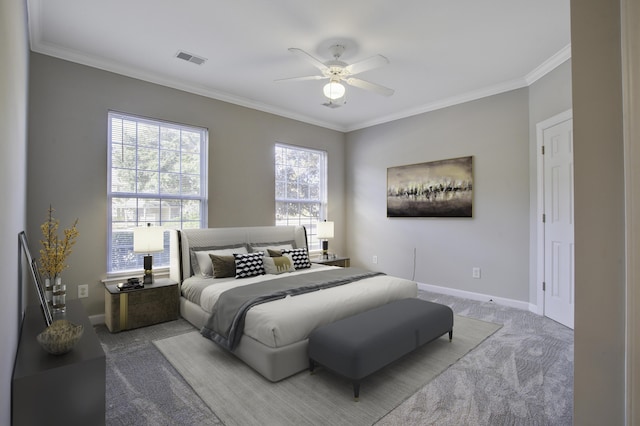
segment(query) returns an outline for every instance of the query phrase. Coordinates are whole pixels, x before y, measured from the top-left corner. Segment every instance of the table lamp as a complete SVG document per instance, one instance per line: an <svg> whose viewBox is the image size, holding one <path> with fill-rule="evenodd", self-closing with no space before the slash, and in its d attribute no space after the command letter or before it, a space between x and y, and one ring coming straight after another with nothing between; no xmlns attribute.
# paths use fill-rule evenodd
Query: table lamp
<svg viewBox="0 0 640 426"><path fill-rule="evenodd" d="M334 237L334 222L326 220L322 222L319 222L317 226L317 237L322 240L322 244L323 256L324 259L328 259L328 239Z"/></svg>
<svg viewBox="0 0 640 426"><path fill-rule="evenodd" d="M164 250L164 229L160 227L151 227L150 222L145 226L133 229L134 247L134 253L145 253L144 260L144 275L143 284L149 284L153 283L152 263L152 257L150 253L161 252Z"/></svg>

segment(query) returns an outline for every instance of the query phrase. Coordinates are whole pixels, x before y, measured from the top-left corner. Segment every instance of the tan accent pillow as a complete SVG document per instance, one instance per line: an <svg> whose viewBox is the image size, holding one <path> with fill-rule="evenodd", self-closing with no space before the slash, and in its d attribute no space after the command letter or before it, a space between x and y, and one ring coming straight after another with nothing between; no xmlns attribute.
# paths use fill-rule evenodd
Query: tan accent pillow
<svg viewBox="0 0 640 426"><path fill-rule="evenodd" d="M287 272L291 272L295 271L295 269L291 257L285 256L280 256L276 257L267 257L263 258L264 267L267 274L279 274Z"/></svg>
<svg viewBox="0 0 640 426"><path fill-rule="evenodd" d="M213 267L213 277L218 278L235 277L236 274L235 259L233 255L219 255L209 254Z"/></svg>

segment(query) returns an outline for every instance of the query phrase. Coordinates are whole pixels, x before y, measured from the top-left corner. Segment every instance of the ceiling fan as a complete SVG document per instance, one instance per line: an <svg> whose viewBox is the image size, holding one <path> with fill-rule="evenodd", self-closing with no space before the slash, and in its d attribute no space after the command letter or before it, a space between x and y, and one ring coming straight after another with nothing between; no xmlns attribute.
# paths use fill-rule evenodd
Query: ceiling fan
<svg viewBox="0 0 640 426"><path fill-rule="evenodd" d="M274 80L277 82L284 82L314 80L323 80L327 79L330 81L323 87L323 93L329 100L328 106L340 106L332 102L344 97L346 90L343 83L362 89L371 91L384 96L392 96L395 90L352 76L378 67L389 64L389 60L380 54L349 65L339 59L345 51L345 46L341 44L334 44L329 49L333 57L333 59L326 62L322 62L303 50L298 48L289 48L288 50L303 59L307 61L321 71L322 75L315 75Z"/></svg>

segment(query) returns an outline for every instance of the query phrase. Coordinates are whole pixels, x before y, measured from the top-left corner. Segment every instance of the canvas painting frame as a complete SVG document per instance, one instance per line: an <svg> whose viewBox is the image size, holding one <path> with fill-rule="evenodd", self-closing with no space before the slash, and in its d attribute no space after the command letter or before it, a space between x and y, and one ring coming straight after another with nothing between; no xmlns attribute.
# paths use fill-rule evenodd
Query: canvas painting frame
<svg viewBox="0 0 640 426"><path fill-rule="evenodd" d="M473 217L473 156L455 158L387 168L387 217L456 217L469 218Z"/></svg>
<svg viewBox="0 0 640 426"><path fill-rule="evenodd" d="M19 243L19 251L23 252L24 256L19 252L19 260L18 264L20 280L18 280L22 283L23 258L25 260L35 287L37 296L40 303L44 318L47 327L52 324L53 318L50 307L46 299L45 290L40 276L36 259L32 257L25 231L21 231L18 235ZM25 306L20 306L20 315L23 317ZM22 288L19 292L20 296L22 296ZM19 304L23 304L21 300Z"/></svg>

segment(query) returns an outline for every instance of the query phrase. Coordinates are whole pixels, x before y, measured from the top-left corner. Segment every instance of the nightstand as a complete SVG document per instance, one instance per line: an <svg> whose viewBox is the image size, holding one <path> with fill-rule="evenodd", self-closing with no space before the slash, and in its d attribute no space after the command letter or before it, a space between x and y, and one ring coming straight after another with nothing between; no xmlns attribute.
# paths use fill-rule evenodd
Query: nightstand
<svg viewBox="0 0 640 426"><path fill-rule="evenodd" d="M117 284L105 285L105 323L110 332L116 332L150 325L178 319L179 301L179 291L177 282L167 278L156 279L153 284L146 284L144 288L122 291L118 289Z"/></svg>
<svg viewBox="0 0 640 426"><path fill-rule="evenodd" d="M309 259L313 263L321 264L331 266L350 267L350 257L345 257L337 256L335 257L326 259L322 257L317 257Z"/></svg>

